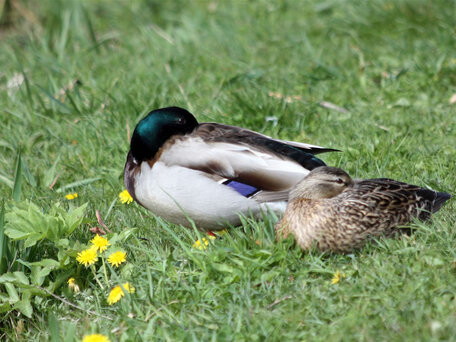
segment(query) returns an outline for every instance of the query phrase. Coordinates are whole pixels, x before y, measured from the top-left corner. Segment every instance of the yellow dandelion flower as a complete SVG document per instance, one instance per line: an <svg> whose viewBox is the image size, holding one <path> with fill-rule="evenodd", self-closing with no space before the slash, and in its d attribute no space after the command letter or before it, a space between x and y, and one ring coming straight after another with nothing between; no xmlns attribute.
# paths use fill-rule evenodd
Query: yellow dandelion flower
<svg viewBox="0 0 456 342"><path fill-rule="evenodd" d="M198 239L193 245L193 247L199 249L199 250L203 250L207 249L208 244L209 246L209 240L204 237L200 240Z"/></svg>
<svg viewBox="0 0 456 342"><path fill-rule="evenodd" d="M75 278L71 277L72 278L69 278L67 282L68 284L69 289L75 292L76 293L77 293L81 290L80 289L78 285L75 281Z"/></svg>
<svg viewBox="0 0 456 342"><path fill-rule="evenodd" d="M121 264L126 261L126 252L120 251L113 253L107 259L110 264L117 267Z"/></svg>
<svg viewBox="0 0 456 342"><path fill-rule="evenodd" d="M106 251L109 245L110 245L109 241L105 238L97 234L90 242L94 245L93 246L94 249L99 251L100 252Z"/></svg>
<svg viewBox="0 0 456 342"><path fill-rule="evenodd" d="M100 334L90 334L92 335L87 335L83 338L82 342L110 342L109 338L107 336Z"/></svg>
<svg viewBox="0 0 456 342"><path fill-rule="evenodd" d="M65 194L65 198L68 200L72 200L78 197L78 193L70 193L66 195Z"/></svg>
<svg viewBox="0 0 456 342"><path fill-rule="evenodd" d="M77 258L76 259L80 264L84 264L84 266L86 266L94 264L97 260L97 254L95 250L89 248L77 254Z"/></svg>
<svg viewBox="0 0 456 342"><path fill-rule="evenodd" d="M345 278L346 276L345 274L341 274L339 270L337 270L333 276L332 281L331 279L331 284L338 284L340 282L341 278Z"/></svg>
<svg viewBox="0 0 456 342"><path fill-rule="evenodd" d="M123 290L121 286L115 286L110 292L107 301L109 305L111 305L117 302L125 295ZM130 293L134 293L135 289L129 282L122 284L123 287L126 291Z"/></svg>
<svg viewBox="0 0 456 342"><path fill-rule="evenodd" d="M119 198L122 203L127 204L131 203L133 200L132 196L129 194L128 190L125 190L120 193L119 194Z"/></svg>

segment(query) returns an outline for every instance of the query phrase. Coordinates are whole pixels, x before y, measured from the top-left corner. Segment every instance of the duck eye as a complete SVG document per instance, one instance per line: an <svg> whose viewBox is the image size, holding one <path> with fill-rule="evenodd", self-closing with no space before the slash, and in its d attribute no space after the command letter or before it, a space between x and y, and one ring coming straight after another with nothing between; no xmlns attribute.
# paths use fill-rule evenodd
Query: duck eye
<svg viewBox="0 0 456 342"><path fill-rule="evenodd" d="M340 178L339 178L335 181L337 182L335 183L342 184L345 182Z"/></svg>
<svg viewBox="0 0 456 342"><path fill-rule="evenodd" d="M178 124L182 124L185 123L185 119L183 118L178 118L177 121Z"/></svg>

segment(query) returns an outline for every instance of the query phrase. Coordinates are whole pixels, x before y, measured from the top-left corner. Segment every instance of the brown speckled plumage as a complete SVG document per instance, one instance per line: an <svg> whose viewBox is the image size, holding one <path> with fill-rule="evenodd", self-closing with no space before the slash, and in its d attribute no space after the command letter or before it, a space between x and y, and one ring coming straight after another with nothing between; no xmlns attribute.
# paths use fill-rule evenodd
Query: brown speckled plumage
<svg viewBox="0 0 456 342"><path fill-rule="evenodd" d="M407 224L414 218L424 220L439 209L451 196L447 193L437 192L386 178L376 179L351 181L347 173L339 169L328 167L321 167L316 169L300 182L292 192L286 211L281 221L276 224L277 238L286 237L291 233L301 248L308 249L315 245L322 250L329 250L337 252L348 252L356 248L362 247L369 239L383 235L390 236L401 230L396 227ZM335 189L335 194L329 196L319 195L318 188L323 186Z"/></svg>

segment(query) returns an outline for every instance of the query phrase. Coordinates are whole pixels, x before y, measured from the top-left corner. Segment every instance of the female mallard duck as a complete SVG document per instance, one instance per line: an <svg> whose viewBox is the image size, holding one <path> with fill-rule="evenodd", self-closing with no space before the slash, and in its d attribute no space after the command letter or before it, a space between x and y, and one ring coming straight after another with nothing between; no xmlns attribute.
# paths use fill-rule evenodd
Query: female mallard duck
<svg viewBox="0 0 456 342"><path fill-rule="evenodd" d="M258 214L266 207L282 213L285 209L289 191L297 183L311 170L325 164L313 154L335 150L302 143L277 140L246 129L214 123L198 123L192 114L183 108L169 107L152 111L138 123L133 133L124 171L124 179L127 190L138 203L157 215L177 224L191 226L190 218L201 230L213 230L222 229L224 224L236 225L240 224L239 214Z"/></svg>
<svg viewBox="0 0 456 342"><path fill-rule="evenodd" d="M424 220L439 209L451 196L447 193L424 189L418 186L408 184L385 178L353 181L345 171L332 167L318 167L311 171L290 193L288 206L282 219L275 226L278 238L286 237L291 233L295 238L300 247L305 250L311 248L315 244L319 249L340 252L347 252L364 245L368 239L383 235L389 236L399 231L397 227L408 223L414 218Z"/></svg>

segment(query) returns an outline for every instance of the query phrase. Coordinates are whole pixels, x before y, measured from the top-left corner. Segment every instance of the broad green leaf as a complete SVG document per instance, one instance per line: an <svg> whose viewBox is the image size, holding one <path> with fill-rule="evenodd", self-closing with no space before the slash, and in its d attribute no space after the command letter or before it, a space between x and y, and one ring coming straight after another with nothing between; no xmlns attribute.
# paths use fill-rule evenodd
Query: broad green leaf
<svg viewBox="0 0 456 342"><path fill-rule="evenodd" d="M4 274L0 276L0 284L3 283L9 283L17 281L13 273L9 272L8 273L4 273Z"/></svg>
<svg viewBox="0 0 456 342"><path fill-rule="evenodd" d="M21 231L15 229L9 228L8 230L7 228L5 234L10 238L14 240L20 240L24 239L28 237L32 234L31 232Z"/></svg>
<svg viewBox="0 0 456 342"><path fill-rule="evenodd" d="M34 245L39 241L46 238L54 242L58 241L62 238L68 237L78 225L82 223L84 211L88 204L87 203L77 208L72 209L68 212L62 208L58 203L53 205L48 213L43 213L38 206L31 202L26 201L21 203L17 203L5 216L7 221L5 230L5 234L10 238L14 240L25 240L24 247L30 247Z"/></svg>
<svg viewBox="0 0 456 342"><path fill-rule="evenodd" d="M51 223L44 215L36 205L31 202L25 202L21 203L17 203L13 209L5 215L7 223L6 225L5 234L13 240L22 240L26 239L25 247L33 246L38 241L42 239L46 236L46 231Z"/></svg>
<svg viewBox="0 0 456 342"><path fill-rule="evenodd" d="M5 283L24 284L29 284L29 281L26 275L22 272L9 272L0 276L0 283Z"/></svg>
<svg viewBox="0 0 456 342"><path fill-rule="evenodd" d="M53 259L43 259L43 260L35 262L29 263L30 266L40 266L48 268L52 270L60 266L60 263L57 261Z"/></svg>
<svg viewBox="0 0 456 342"><path fill-rule="evenodd" d="M33 313L33 309L31 303L31 297L32 293L29 291L25 290L22 295L22 299L18 302L13 305L13 309L19 310L20 312L26 316L26 317L31 318L31 317Z"/></svg>
<svg viewBox="0 0 456 342"><path fill-rule="evenodd" d="M84 212L88 205L88 202L81 206L70 211L66 217L65 218L65 222L67 226L67 230L66 232L67 236L71 234L77 226L81 224L84 217Z"/></svg>
<svg viewBox="0 0 456 342"><path fill-rule="evenodd" d="M10 272L0 276L0 284L4 285L10 298L14 301L19 301L19 293L23 293L25 291L38 296L46 296L49 294L36 286L40 285L31 285L28 277L22 272ZM41 275L45 273L45 271L42 273L36 271L36 279L39 280Z"/></svg>
<svg viewBox="0 0 456 342"><path fill-rule="evenodd" d="M9 297L9 302L11 303L15 303L19 301L20 299L19 295L14 285L10 283L5 283L2 285L4 285ZM1 280L0 282L1 284Z"/></svg>
<svg viewBox="0 0 456 342"><path fill-rule="evenodd" d="M69 248L69 243L70 241L66 238L62 239L60 239L56 242L56 246L59 248L65 248L65 249Z"/></svg>
<svg viewBox="0 0 456 342"><path fill-rule="evenodd" d="M51 269L38 266L33 266L32 269L30 276L30 279L33 285L41 286L42 285L44 281L46 276L51 272Z"/></svg>
<svg viewBox="0 0 456 342"><path fill-rule="evenodd" d="M14 272L13 274L17 282L21 283L22 284L29 284L29 280L27 276L22 272L16 271L18 272Z"/></svg>
<svg viewBox="0 0 456 342"><path fill-rule="evenodd" d="M0 277L0 284L4 284L9 283L16 285L28 285L30 284L29 280L26 275L22 272L7 272L9 273L2 274Z"/></svg>
<svg viewBox="0 0 456 342"><path fill-rule="evenodd" d="M35 234L31 235L26 239L24 243L24 247L27 248L35 245L38 241L43 239L45 237L42 235L38 234Z"/></svg>

